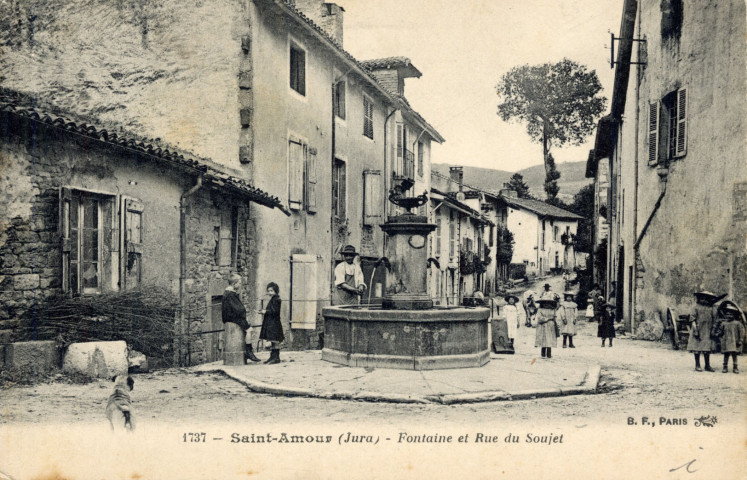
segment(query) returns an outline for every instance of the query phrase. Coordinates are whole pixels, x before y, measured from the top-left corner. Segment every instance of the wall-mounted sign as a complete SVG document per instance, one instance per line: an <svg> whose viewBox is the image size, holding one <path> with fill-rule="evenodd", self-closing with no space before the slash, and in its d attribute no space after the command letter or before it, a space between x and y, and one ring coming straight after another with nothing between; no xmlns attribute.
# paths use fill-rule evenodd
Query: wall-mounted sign
<svg viewBox="0 0 747 480"><path fill-rule="evenodd" d="M411 247L415 249L419 249L424 247L426 242L425 241L425 237L421 235L411 235L408 240L408 242Z"/></svg>

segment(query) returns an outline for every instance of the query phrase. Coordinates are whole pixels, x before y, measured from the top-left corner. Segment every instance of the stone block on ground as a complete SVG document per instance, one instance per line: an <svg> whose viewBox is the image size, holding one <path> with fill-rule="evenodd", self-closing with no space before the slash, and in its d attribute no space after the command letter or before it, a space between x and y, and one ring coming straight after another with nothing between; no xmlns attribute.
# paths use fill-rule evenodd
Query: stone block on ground
<svg viewBox="0 0 747 480"><path fill-rule="evenodd" d="M17 342L6 345L4 349L4 368L32 372L36 374L40 374L47 373L58 366L58 352L54 341L31 341L27 342Z"/></svg>
<svg viewBox="0 0 747 480"><path fill-rule="evenodd" d="M132 350L128 352L129 373L140 373L149 371L148 359L145 355L136 351Z"/></svg>
<svg viewBox="0 0 747 480"><path fill-rule="evenodd" d="M636 337L643 340L656 341L660 340L664 331L664 326L658 318L649 317L643 322L638 325L636 331Z"/></svg>
<svg viewBox="0 0 747 480"><path fill-rule="evenodd" d="M94 342L74 343L69 346L64 356L63 365L63 371L67 373L76 373L95 378L110 378L119 374L127 374L129 365L126 341L111 341L109 342Z"/></svg>

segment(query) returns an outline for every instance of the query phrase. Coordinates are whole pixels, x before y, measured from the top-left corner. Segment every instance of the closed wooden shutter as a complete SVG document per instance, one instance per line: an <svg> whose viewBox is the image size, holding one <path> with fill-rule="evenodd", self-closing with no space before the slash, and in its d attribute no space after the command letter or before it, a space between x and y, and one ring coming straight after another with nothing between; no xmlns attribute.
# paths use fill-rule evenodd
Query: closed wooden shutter
<svg viewBox="0 0 747 480"><path fill-rule="evenodd" d="M308 148L306 159L306 210L310 213L315 213L317 210L317 152L316 148Z"/></svg>
<svg viewBox="0 0 747 480"><path fill-rule="evenodd" d="M380 170L367 170L363 172L364 188L364 225L381 225L383 218L382 178Z"/></svg>
<svg viewBox="0 0 747 480"><path fill-rule="evenodd" d="M677 93L677 113L676 136L676 147L675 156L680 157L686 155L687 145L687 88L680 88Z"/></svg>
<svg viewBox="0 0 747 480"><path fill-rule="evenodd" d="M288 164L289 180L289 207L292 209L299 209L302 207L303 195L303 180L304 158L304 145L298 141L292 140L289 143L289 160Z"/></svg>
<svg viewBox="0 0 747 480"><path fill-rule="evenodd" d="M346 180L346 163L341 161L338 163L339 173L338 179L339 183L339 194L338 203L339 201L338 213L339 217L343 219L346 218L346 202L347 204L346 189L347 185Z"/></svg>
<svg viewBox="0 0 747 480"><path fill-rule="evenodd" d="M317 299L317 259L316 255L301 254L294 254L291 258L291 303L290 307L291 317L291 328L296 329L316 329Z"/></svg>
<svg viewBox="0 0 747 480"><path fill-rule="evenodd" d="M648 140L648 165L656 165L658 162L658 142L659 122L660 102L656 101L652 103L651 102L649 107Z"/></svg>
<svg viewBox="0 0 747 480"><path fill-rule="evenodd" d="M60 239L60 243L62 264L62 288L63 292L69 292L71 289L70 272L71 274L71 255L72 245L70 225L70 215L73 202L72 191L68 188L62 187L59 191L59 204L58 231Z"/></svg>
<svg viewBox="0 0 747 480"><path fill-rule="evenodd" d="M123 264L124 274L124 288L129 289L138 287L141 283L142 277L142 255L143 251L142 226L143 203L136 199L123 197L124 227L124 254L125 256Z"/></svg>
<svg viewBox="0 0 747 480"><path fill-rule="evenodd" d="M403 167L404 163L403 159L404 155L404 125L400 123L396 124L397 132L397 148L395 168L395 173L398 175L403 175Z"/></svg>

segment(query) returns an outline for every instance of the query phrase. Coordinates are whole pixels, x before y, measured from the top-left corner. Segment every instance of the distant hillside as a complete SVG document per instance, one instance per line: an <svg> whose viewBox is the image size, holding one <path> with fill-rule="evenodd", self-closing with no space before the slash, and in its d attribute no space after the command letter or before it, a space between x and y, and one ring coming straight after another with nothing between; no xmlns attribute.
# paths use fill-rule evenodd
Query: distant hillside
<svg viewBox="0 0 747 480"><path fill-rule="evenodd" d="M591 179L585 178L586 161L560 163L556 165L562 176L558 182L560 188L559 197L566 201L570 201L575 194L586 185L591 183ZM464 166L464 183L488 191L497 191L501 189L504 183L509 181L514 172L487 168ZM545 174L543 165L538 165L518 171L524 178L534 196L542 199L546 197L543 189ZM432 164L432 170L448 177L450 167L455 164Z"/></svg>

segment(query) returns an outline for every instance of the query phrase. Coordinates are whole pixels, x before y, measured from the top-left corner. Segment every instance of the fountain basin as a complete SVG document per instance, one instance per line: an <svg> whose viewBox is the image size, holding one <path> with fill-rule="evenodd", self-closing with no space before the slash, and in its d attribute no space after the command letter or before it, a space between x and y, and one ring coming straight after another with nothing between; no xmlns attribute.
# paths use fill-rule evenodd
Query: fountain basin
<svg viewBox="0 0 747 480"><path fill-rule="evenodd" d="M490 357L488 327L490 312L488 308L438 307L427 310L384 310L375 308L355 306L336 306L323 308L325 336L321 359L346 366L420 370L479 367L488 363Z"/></svg>

